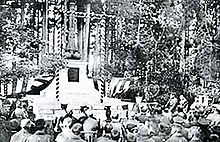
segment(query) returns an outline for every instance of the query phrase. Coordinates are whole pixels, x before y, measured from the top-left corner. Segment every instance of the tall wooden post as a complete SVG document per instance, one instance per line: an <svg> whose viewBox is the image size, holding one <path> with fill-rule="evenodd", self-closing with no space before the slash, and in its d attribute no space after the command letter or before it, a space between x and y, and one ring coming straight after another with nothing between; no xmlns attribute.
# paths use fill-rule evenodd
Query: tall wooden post
<svg viewBox="0 0 220 142"><path fill-rule="evenodd" d="M71 50L78 50L77 45L77 20L75 16L76 8L76 4L73 2L71 2L70 5L70 10L71 12L69 20L69 34L68 41L69 39L69 44L67 48Z"/></svg>
<svg viewBox="0 0 220 142"><path fill-rule="evenodd" d="M88 52L89 44L89 40L90 34L89 36L90 30L90 19L91 17L90 16L91 6L89 2L86 7L87 16L86 19L85 32L84 47L83 53L84 53L83 59L84 61L88 61Z"/></svg>
<svg viewBox="0 0 220 142"><path fill-rule="evenodd" d="M62 46L63 44L61 52L61 57L63 54L63 49L66 49L68 44L67 43L67 39L66 41L67 37L67 20L68 22L67 17L67 1L69 0L64 0L64 6L62 7L64 14L64 24L62 28L63 28L62 33L63 37L62 40L63 38L62 42Z"/></svg>

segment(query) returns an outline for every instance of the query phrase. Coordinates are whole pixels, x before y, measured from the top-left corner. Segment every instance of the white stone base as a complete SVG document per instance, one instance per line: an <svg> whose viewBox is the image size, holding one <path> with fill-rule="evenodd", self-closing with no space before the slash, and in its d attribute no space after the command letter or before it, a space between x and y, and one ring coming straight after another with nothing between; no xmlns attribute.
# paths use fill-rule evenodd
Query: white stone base
<svg viewBox="0 0 220 142"><path fill-rule="evenodd" d="M68 65L68 67L77 68L79 68L79 82L68 82L68 68L60 70L59 75L59 97L60 98L56 99L56 77L49 86L40 93L40 96L38 96L33 99L34 109L35 113L39 116L37 117L41 117L45 114L40 113L43 112L47 115L51 115L52 111L50 110L54 110L59 111L61 104L68 104L68 110L73 109L79 109L81 105L86 105L91 106L95 104L99 104L100 102L101 96L100 92L95 89L94 87L93 80L88 78L87 79L86 71L86 67L87 63L78 61L70 61ZM57 112L52 112L55 113Z"/></svg>

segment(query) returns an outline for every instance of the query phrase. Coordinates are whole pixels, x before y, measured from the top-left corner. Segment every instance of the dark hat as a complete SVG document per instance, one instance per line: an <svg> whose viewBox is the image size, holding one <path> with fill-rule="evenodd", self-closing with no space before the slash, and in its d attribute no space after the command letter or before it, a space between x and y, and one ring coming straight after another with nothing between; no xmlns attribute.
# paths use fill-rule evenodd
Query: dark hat
<svg viewBox="0 0 220 142"><path fill-rule="evenodd" d="M20 128L20 121L17 119L13 119L9 121L9 126L11 130L16 130Z"/></svg>
<svg viewBox="0 0 220 142"><path fill-rule="evenodd" d="M72 129L73 132L78 131L83 129L82 124L78 123L74 123L76 124L73 124Z"/></svg>
<svg viewBox="0 0 220 142"><path fill-rule="evenodd" d="M112 124L109 124L109 123L105 125L105 133L111 133L111 131L113 128Z"/></svg>
<svg viewBox="0 0 220 142"><path fill-rule="evenodd" d="M80 110L81 112L86 110L84 109L89 109L89 107L87 106L80 106Z"/></svg>
<svg viewBox="0 0 220 142"><path fill-rule="evenodd" d="M61 104L61 109L67 109L68 104Z"/></svg>
<svg viewBox="0 0 220 142"><path fill-rule="evenodd" d="M46 123L44 119L38 119L37 121L36 119L35 126L37 129L43 129L44 128Z"/></svg>
<svg viewBox="0 0 220 142"><path fill-rule="evenodd" d="M215 142L219 141L219 136L216 134L211 134L209 137L210 140L213 141L217 141Z"/></svg>
<svg viewBox="0 0 220 142"><path fill-rule="evenodd" d="M105 106L104 109L106 110L110 110L111 106Z"/></svg>
<svg viewBox="0 0 220 142"><path fill-rule="evenodd" d="M111 132L111 136L113 140L118 140L120 137L120 131L116 129L112 129Z"/></svg>
<svg viewBox="0 0 220 142"><path fill-rule="evenodd" d="M218 125L212 127L212 131L215 133L220 133L220 126Z"/></svg>
<svg viewBox="0 0 220 142"><path fill-rule="evenodd" d="M126 128L130 131L134 128L136 128L138 126L132 123L130 123L126 125L128 126Z"/></svg>
<svg viewBox="0 0 220 142"><path fill-rule="evenodd" d="M83 125L79 123L74 123L76 124L73 124L72 128L72 132L77 135L81 134L80 133L83 129Z"/></svg>
<svg viewBox="0 0 220 142"><path fill-rule="evenodd" d="M158 124L158 127L161 132L167 131L171 129L170 125L171 127L171 125L167 123L162 122Z"/></svg>

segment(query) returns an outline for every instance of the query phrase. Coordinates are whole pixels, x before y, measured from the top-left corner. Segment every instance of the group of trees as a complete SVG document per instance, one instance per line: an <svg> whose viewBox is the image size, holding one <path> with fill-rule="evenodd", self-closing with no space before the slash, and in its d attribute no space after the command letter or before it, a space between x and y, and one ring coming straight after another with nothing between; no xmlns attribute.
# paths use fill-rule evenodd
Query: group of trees
<svg viewBox="0 0 220 142"><path fill-rule="evenodd" d="M0 10L0 68L1 66L0 73L0 84L5 84L12 83L12 86L16 88L16 84L19 79L23 79L22 91L25 93L27 85L29 78L37 76L44 73L52 74L53 75L58 67L64 66L64 61L60 56L53 54L48 55L42 54L42 50L45 46L45 42L38 37L37 38L36 30L30 23L31 16L29 17L30 19L25 19L26 14L28 14L28 11L24 12L25 5L30 4L30 1L16 1L12 3L6 5L6 1L1 1ZM15 3L21 7L14 7Z"/></svg>
<svg viewBox="0 0 220 142"><path fill-rule="evenodd" d="M115 42L108 50L113 50L114 54L112 62L110 62L109 69L113 75L117 76L119 75L124 76L124 71L129 72L131 76L139 76L143 87L147 81L148 84L156 82L160 85L172 91L185 94L190 93L188 87L200 85L202 84L197 80L202 80L205 82L213 82L218 85L219 77L219 22L220 13L219 8L220 3L216 0L134 0L109 0L102 4L100 0L92 0L92 10L97 13L104 13L116 16L115 20L116 22L113 29L115 30ZM105 6L107 9L101 9L99 5Z"/></svg>
<svg viewBox="0 0 220 142"><path fill-rule="evenodd" d="M109 0L105 1L101 0L87 0L79 1L75 3L79 6L78 10L83 7L84 3L91 2L91 13L113 15L114 18L106 16L106 41L111 43L106 43L108 47L106 53L112 51L111 58L106 58L108 65L105 66L109 73L115 76L123 76L125 71L132 76L139 76L142 85L140 86L154 82L162 86L166 86L173 91L182 92L187 86L194 85L196 81L194 78L206 80L218 81L219 75L218 64L219 56L219 19L220 11L218 10L220 4L218 0L119 0ZM0 63L1 68L0 73L2 82L5 79L13 80L14 77L18 78L26 76L34 76L43 72L47 72L54 73L58 66L64 65L63 58L56 55L50 55L42 56L41 53L45 43L36 37L36 29L24 22L24 12L22 4L34 3L34 0L15 1L8 7L3 6L7 1L1 1L0 20L0 52L1 56ZM21 11L16 11L16 2L20 7ZM114 34L112 37L109 33Z"/></svg>

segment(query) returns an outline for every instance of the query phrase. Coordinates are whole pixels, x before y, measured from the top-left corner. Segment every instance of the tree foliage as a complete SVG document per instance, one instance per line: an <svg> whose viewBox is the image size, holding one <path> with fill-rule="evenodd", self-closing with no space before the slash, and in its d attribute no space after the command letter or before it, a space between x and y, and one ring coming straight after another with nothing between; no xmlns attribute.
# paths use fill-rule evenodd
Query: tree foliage
<svg viewBox="0 0 220 142"><path fill-rule="evenodd" d="M27 19L25 19L29 21L23 21L18 17L24 17L21 15L25 13L23 13L18 10L20 8L15 8L13 6L9 6L5 7L2 7L0 13L0 55L1 53L0 61L1 71L0 69L1 81L9 80L13 80L13 78L33 77L45 72L54 74L57 68L63 67L65 60L61 59L59 55L52 54L47 56L47 55L42 56L43 57L41 60L44 62L39 62L41 57L42 50L45 46L45 43L41 40L39 40L35 33L35 29L29 25L31 16Z"/></svg>

